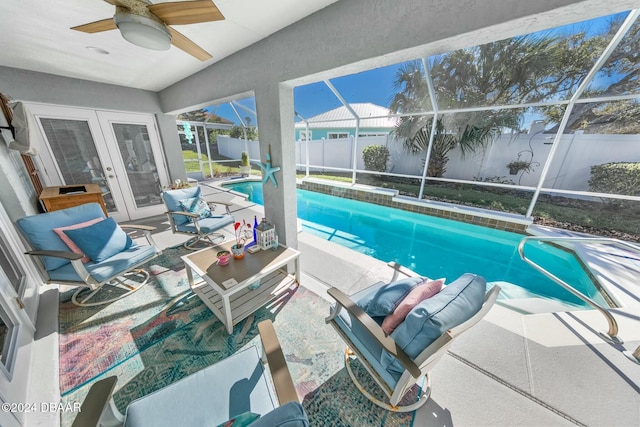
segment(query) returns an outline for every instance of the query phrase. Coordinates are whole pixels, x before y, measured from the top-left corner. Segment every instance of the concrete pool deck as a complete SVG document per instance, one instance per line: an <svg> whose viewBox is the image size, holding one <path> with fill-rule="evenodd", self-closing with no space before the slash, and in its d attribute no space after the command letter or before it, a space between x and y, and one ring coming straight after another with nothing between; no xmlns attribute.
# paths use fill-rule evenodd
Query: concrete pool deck
<svg viewBox="0 0 640 427"><path fill-rule="evenodd" d="M640 366L628 360L621 352L619 347L604 342L595 332L606 328L606 322L600 314L592 310L529 314L514 310L500 302L494 306L484 320L461 336L432 372L432 398L416 412L414 426L553 426L576 425L601 426L640 426ZM301 284L325 299L327 287L335 286L350 294L379 280L388 280L391 272L385 263L301 231L299 238L302 276ZM205 194L234 203L232 211L236 219L252 220L263 215L263 207L249 202L234 194L218 189L207 183L200 183ZM640 310L624 307L613 311L620 324L620 334L627 349L634 350L640 343ZM36 364L43 373L57 372L57 342L55 330L36 342L35 354ZM186 240L186 236L172 234L165 216L132 221L158 227L153 237L161 248L177 245ZM56 401L56 388L48 384L38 384L30 393L33 401ZM38 322L46 326L41 329L47 331L57 325L57 311L52 309L39 314ZM637 265L629 270L621 266L606 273L637 278ZM33 425L56 426L56 414L40 414L40 421ZM51 302L42 307L55 307L57 298L49 289L45 294ZM637 288L628 288L628 294L638 296ZM224 231L230 239L234 232L230 226Z"/></svg>
<svg viewBox="0 0 640 427"><path fill-rule="evenodd" d="M508 302L498 302L484 320L457 340L443 361L433 369L433 392L431 401L417 412L415 426L438 425L549 425L640 426L640 366L627 359L622 350L634 351L640 344L640 304L637 279L640 268L640 260L612 255L610 250L603 252L594 244L580 249L585 263L610 291L620 307L611 310L619 324L619 336L625 341L622 345L606 343L597 333L608 329L605 318L595 310L564 311L528 314L510 307ZM381 280L389 280L390 272L385 263L303 232L298 235L301 253L302 285L325 297L327 287L334 286L350 294ZM238 204L234 215L249 219L256 213L261 216L263 208L212 186L205 192Z"/></svg>

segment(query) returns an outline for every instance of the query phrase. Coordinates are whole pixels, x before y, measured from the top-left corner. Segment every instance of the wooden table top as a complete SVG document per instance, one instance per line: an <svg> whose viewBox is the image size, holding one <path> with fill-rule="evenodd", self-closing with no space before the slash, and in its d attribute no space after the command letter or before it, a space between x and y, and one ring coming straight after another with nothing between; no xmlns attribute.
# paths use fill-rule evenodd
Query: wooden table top
<svg viewBox="0 0 640 427"><path fill-rule="evenodd" d="M239 285L244 285L246 281L253 282L255 277L263 275L276 270L299 256L299 251L279 245L278 250L261 250L252 254L245 251L244 259L235 259L231 257L229 264L222 266L218 264L217 253L222 250L228 250L236 242L230 241L189 254L182 257L195 271L200 276L206 275L223 289L229 289L236 286L227 287L221 284L232 278L236 280Z"/></svg>

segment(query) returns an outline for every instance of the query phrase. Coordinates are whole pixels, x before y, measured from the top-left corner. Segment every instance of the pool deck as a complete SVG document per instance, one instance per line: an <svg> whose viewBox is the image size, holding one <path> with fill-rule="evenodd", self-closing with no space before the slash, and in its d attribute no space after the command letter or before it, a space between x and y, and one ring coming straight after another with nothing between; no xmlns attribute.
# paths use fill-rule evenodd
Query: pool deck
<svg viewBox="0 0 640 427"><path fill-rule="evenodd" d="M640 345L640 306L637 278L640 271L640 261L631 258L612 255L590 247L587 265L615 285L614 296L622 307L611 310L618 321L624 345L610 344L600 338L596 331L606 329L607 324L603 316L594 310L528 313L520 308L509 307L509 302L499 301L479 324L462 335L432 371L432 395L428 403L416 412L414 426L552 426L575 425L600 426L640 426L640 365L634 363L621 353L624 348L633 351ZM390 277L390 269L383 262L301 231L298 236L301 255L302 285L328 300L326 289L336 287L349 294ZM253 220L254 215L263 216L263 207L252 203L237 195L216 187L214 182L200 182L204 194L233 203L232 212L236 220ZM133 221L158 227L154 234L155 242L162 248L180 244L188 237L171 233L166 218L162 216ZM50 357L55 335L53 331L38 341L39 366L46 372L58 371ZM54 310L39 315L39 321L50 325L42 329L48 331L57 323ZM43 413L35 425L51 426L56 417ZM48 401L47 393L56 392L48 388L37 391L33 396L40 401ZM230 239L234 234L230 225L224 232ZM524 307L534 302L522 302Z"/></svg>
<svg viewBox="0 0 640 427"><path fill-rule="evenodd" d="M414 426L487 425L545 425L640 426L640 365L632 362L621 352L626 349L632 353L640 344L640 283L640 259L624 250L613 249L597 244L577 245L576 250L597 279L607 288L619 307L611 310L617 320L623 345L605 342L597 332L607 330L607 321L598 311L589 310L546 312L529 314L524 310L514 310L508 302L499 301L483 321L460 337L432 372L433 398L417 412ZM301 231L299 235L299 249L301 253L302 285L326 298L326 288L334 286L350 294L381 280L390 279L390 269L383 262ZM254 214L263 214L263 208L210 185L206 186L209 193L236 203L235 216L240 219L252 219ZM568 232L539 226L534 233L566 236ZM524 306L539 303L535 301L524 301Z"/></svg>

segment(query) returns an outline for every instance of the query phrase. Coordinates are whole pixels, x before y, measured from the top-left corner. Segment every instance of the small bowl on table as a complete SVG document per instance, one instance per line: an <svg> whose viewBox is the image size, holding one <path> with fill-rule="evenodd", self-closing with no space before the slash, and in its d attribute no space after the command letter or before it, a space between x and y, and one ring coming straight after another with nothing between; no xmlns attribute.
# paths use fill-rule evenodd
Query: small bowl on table
<svg viewBox="0 0 640 427"><path fill-rule="evenodd" d="M217 252L217 256L218 262L219 265L224 266L228 264L231 258L231 254L229 251L225 250L220 250L222 251Z"/></svg>

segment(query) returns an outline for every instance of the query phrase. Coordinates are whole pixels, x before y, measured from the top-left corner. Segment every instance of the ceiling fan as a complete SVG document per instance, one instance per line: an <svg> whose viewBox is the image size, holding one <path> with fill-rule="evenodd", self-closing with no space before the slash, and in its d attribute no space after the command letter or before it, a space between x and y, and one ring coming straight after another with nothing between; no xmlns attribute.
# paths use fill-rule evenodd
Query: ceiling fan
<svg viewBox="0 0 640 427"><path fill-rule="evenodd" d="M129 42L148 49L159 50L168 50L171 44L200 60L204 61L213 58L210 54L185 36L171 27L170 25L181 25L221 20L225 19L223 15L211 0L202 0L180 1L152 4L147 0L103 0L117 7L115 15L110 18L74 27L70 29L90 33L94 33L116 29L119 29L123 38Z"/></svg>

